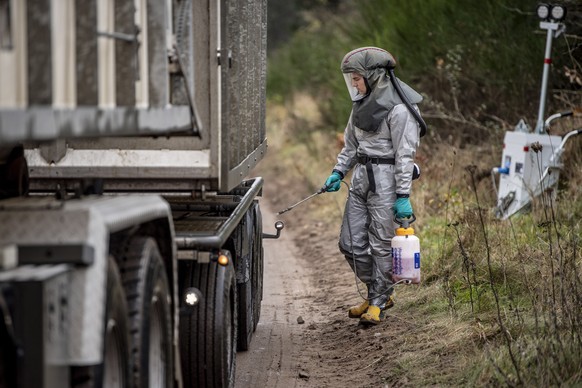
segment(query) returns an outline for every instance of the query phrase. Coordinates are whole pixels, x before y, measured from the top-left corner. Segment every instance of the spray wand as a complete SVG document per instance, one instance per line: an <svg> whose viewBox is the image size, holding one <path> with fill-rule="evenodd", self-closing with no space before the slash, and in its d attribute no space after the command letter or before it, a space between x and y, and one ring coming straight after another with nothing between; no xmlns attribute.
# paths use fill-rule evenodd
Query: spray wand
<svg viewBox="0 0 582 388"><path fill-rule="evenodd" d="M291 210L302 203L314 197L327 191L328 186L324 185L321 189L307 197L294 204L283 210L277 213L277 215L280 215L287 212Z"/></svg>

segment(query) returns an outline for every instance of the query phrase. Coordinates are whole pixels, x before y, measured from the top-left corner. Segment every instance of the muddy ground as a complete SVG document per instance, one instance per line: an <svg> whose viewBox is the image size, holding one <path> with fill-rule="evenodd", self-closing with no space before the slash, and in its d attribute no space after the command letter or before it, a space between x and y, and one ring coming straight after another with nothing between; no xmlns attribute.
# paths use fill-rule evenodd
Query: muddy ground
<svg viewBox="0 0 582 388"><path fill-rule="evenodd" d="M336 246L341 221L339 208L336 217L324 222L317 217L318 209L326 199L325 195L345 195L345 189L333 194L326 193L311 200L280 216L274 215L305 196L305 188L285 180L282 172L272 168L259 170L265 181L262 202L266 233L274 230L272 222L277 218L286 222L285 240L266 240L266 254L270 256L265 271L265 297L261 319L251 350L240 354L236 387L362 387L451 385L447 376L461 366L455 358L455 339L438 337L439 327L422 314L422 303L426 296L418 286L401 286L407 288L396 292L396 306L390 310L384 322L376 326L366 328L360 325L357 319L348 319L347 310L350 306L361 303L353 273Z"/></svg>
<svg viewBox="0 0 582 388"><path fill-rule="evenodd" d="M493 324L458 317L447 304L442 285L425 271L421 285L399 285L395 292L396 304L381 324L368 328L360 326L358 319L348 319L347 308L362 302L353 273L337 246L342 214L348 190L343 184L339 192L319 195L282 215L275 214L315 192L323 185L343 144L343 135L322 135L311 130L319 118L311 99L298 98L291 108L275 106L269 107L269 151L251 176L263 176L264 186L261 200L265 232L272 232L275 219L286 223L281 240L265 240L265 286L261 318L250 351L239 353L236 388L275 387L393 387L488 385L487 381L480 381L477 365L487 364L487 356L482 345L495 329ZM423 261L432 253L423 249L422 217L417 223ZM421 215L429 200L420 195L414 201ZM415 192L423 195L422 182ZM423 151L418 154L426 159L430 153Z"/></svg>

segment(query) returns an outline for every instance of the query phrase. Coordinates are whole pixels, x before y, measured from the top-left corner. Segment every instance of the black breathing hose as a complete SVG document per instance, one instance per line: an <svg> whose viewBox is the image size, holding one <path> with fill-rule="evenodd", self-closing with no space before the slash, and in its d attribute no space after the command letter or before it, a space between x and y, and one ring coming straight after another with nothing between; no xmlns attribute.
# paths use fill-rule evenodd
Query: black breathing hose
<svg viewBox="0 0 582 388"><path fill-rule="evenodd" d="M391 81L397 93L407 108L417 121L420 127L420 135L421 137L425 135L427 131L427 127L426 123L420 115L414 108L403 91L394 73L394 67L388 67L387 69L389 73ZM353 247L353 234L352 236L350 221L348 215L347 220L347 226L350 237L351 251L351 257L353 264L355 280L358 293L363 299L369 301L376 297L388 294L396 285L403 282L409 284L409 280L402 279L391 285L383 292L370 298L364 296L359 288L356 259ZM350 187L348 183L342 180L341 183L344 183L348 189L348 193L347 206L350 206Z"/></svg>
<svg viewBox="0 0 582 388"><path fill-rule="evenodd" d="M384 295L388 295L393 290L395 286L401 283L409 284L409 279L402 279L388 286L384 291L370 297L364 296L360 288L359 283L359 277L357 271L357 267L356 256L354 252L354 248L353 237L350 223L349 214L346 218L348 231L350 238L351 260L352 258L356 288L358 293L361 298L369 302L373 299ZM346 207L346 212L348 212L347 207L351 205L350 198L351 193L351 189L350 185L346 182L342 180L341 182L347 186L348 191L348 195Z"/></svg>
<svg viewBox="0 0 582 388"><path fill-rule="evenodd" d="M389 73L391 81L397 93L410 112L415 118L418 122L420 126L420 135L421 137L425 135L427 130L427 126L425 122L420 115L412 106L412 105L406 96L401 87L394 74L394 67L388 67L387 69Z"/></svg>

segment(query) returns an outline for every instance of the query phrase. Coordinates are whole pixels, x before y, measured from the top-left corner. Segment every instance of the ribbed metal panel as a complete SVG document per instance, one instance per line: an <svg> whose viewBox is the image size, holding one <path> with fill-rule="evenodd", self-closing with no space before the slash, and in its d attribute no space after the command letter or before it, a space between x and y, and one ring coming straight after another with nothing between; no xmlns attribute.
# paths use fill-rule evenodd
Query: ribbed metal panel
<svg viewBox="0 0 582 388"><path fill-rule="evenodd" d="M136 42L130 42L118 39L115 43L116 75L116 92L117 106L134 106L136 101L135 96L135 84L137 77L137 49ZM124 1L126 2L115 1L115 32L128 35L134 35L136 31L135 22L135 9L134 2ZM163 6L166 2L159 1ZM159 17L158 20L165 20Z"/></svg>
<svg viewBox="0 0 582 388"><path fill-rule="evenodd" d="M267 4L265 0L237 0L223 2L223 10L222 43L224 55L230 56L229 61L223 60L222 118L223 128L222 140L223 154L223 174L227 168L229 178L223 181L223 189L230 189L238 184L262 156L262 152L255 152L260 148L265 146L264 109L266 78L266 34L265 30ZM248 158L253 153L258 157Z"/></svg>
<svg viewBox="0 0 582 388"><path fill-rule="evenodd" d="M154 0L147 0L148 12L148 41L149 69L150 73L149 82L149 88L150 106L155 107L165 107L169 102L168 61L166 47L166 1Z"/></svg>
<svg viewBox="0 0 582 388"><path fill-rule="evenodd" d="M20 29L14 29L14 41L23 40L18 47L24 60L18 58L15 48L3 74L16 74L20 66L25 73L5 89L0 104L0 154L8 154L13 146L25 141L30 151L27 155L44 155L38 142L58 140L67 145L57 161L35 159L36 164L30 163L32 180L42 179L43 188L57 177L65 176L72 181L81 177L109 177L111 171L142 171L136 176L124 175L123 179L131 180L128 189L145 187L134 183L142 178L157 190L195 189L204 184L205 189L227 191L237 186L266 153L265 116L266 58L266 0L88 0L80 2L72 0L28 0L22 10ZM168 156L163 170L150 170L149 166L133 165L127 158L115 165L110 161L97 158L91 166L67 165L64 160L75 160L90 148L71 147L76 138L110 137L136 136L130 143L113 140L112 148L122 154L126 151L133 155L142 151L146 155L163 150ZM205 154L204 163L192 167L180 163L182 153L176 152L175 167L169 155L180 149ZM140 135L180 136L179 140L163 148ZM16 89L26 90L29 97L17 104L20 95ZM171 61L175 53L180 55L181 68ZM166 183L186 179L178 188ZM193 122L200 123L201 132L194 131ZM171 45L174 36L177 48L174 54ZM118 190L125 189L121 182L116 181ZM112 154L105 148L102 157Z"/></svg>
<svg viewBox="0 0 582 388"><path fill-rule="evenodd" d="M37 0L28 2L27 7L27 37L28 59L28 87L29 105L52 105L52 57L51 50L52 46L51 37L51 0Z"/></svg>
<svg viewBox="0 0 582 388"><path fill-rule="evenodd" d="M210 132L209 130L217 119L212 117L212 107L213 101L217 101L216 85L217 47L216 42L212 42L212 38L217 38L211 35L211 28L217 29L216 20L211 20L212 14L209 5L209 0L194 1L192 5L193 18L192 22L193 36L193 78L194 88L193 93L203 129L202 140L208 148L210 141ZM219 134L217 130L214 138ZM218 139L214 139L216 143Z"/></svg>
<svg viewBox="0 0 582 388"><path fill-rule="evenodd" d="M82 106L96 106L98 103L98 62L97 35L95 32L97 28L97 0L86 0L77 3L76 12L76 51L77 59L76 63L77 101L77 105Z"/></svg>

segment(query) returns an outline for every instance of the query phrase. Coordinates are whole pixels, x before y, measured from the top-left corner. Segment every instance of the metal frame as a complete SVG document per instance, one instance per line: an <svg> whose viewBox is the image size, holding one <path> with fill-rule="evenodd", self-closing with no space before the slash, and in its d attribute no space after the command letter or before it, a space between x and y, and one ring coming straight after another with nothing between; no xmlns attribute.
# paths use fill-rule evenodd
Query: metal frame
<svg viewBox="0 0 582 388"><path fill-rule="evenodd" d="M540 101L536 125L535 132L540 134L545 132L544 122L545 108L546 104L547 88L551 63L551 52L553 39L559 36L564 31L565 27L563 23L547 22L542 21L540 24L540 28L547 30L544 62L540 96Z"/></svg>
<svg viewBox="0 0 582 388"><path fill-rule="evenodd" d="M27 109L0 109L0 142L3 146L28 141L46 141L60 138L134 135L166 135L172 132L189 132L193 131L189 108L185 106L174 106L167 108L159 108L141 109L133 107L120 107L109 109L104 109L93 107L80 107L73 109L54 109L50 107L31 107Z"/></svg>
<svg viewBox="0 0 582 388"><path fill-rule="evenodd" d="M265 155L267 151L267 141L266 139L252 152L237 166L231 169L228 174L228 177L225 189L230 190L240 183L242 179L248 175L251 171Z"/></svg>
<svg viewBox="0 0 582 388"><path fill-rule="evenodd" d="M246 193L241 199L238 205L230 215L213 235L208 235L208 233L193 233L189 235L177 235L175 238L176 246L180 249L186 250L187 249L217 249L222 247L228 238L234 231L261 190L263 185L263 178L256 178Z"/></svg>

